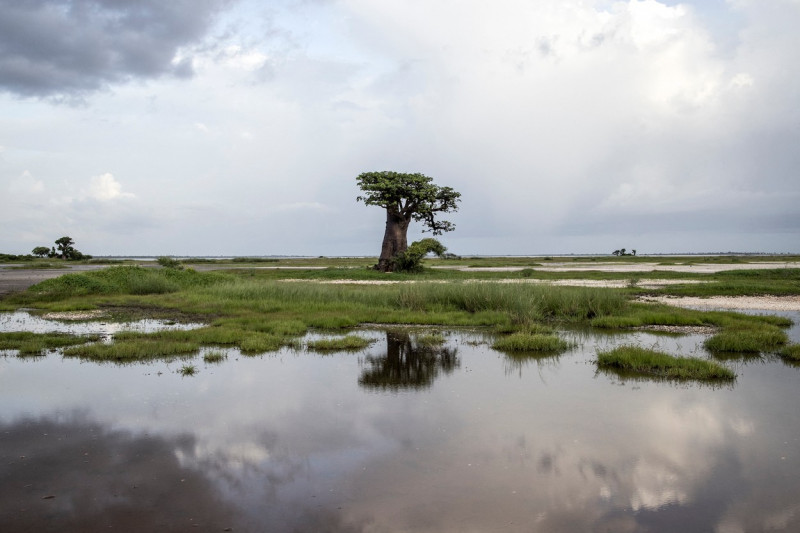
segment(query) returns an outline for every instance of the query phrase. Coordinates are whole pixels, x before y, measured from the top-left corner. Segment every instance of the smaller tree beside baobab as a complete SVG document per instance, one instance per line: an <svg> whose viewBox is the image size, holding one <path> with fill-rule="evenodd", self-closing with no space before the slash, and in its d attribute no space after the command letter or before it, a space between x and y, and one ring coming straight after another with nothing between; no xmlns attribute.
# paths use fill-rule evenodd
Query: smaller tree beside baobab
<svg viewBox="0 0 800 533"><path fill-rule="evenodd" d="M408 249L407 233L412 220L424 223L426 230L435 235L454 230L456 226L448 221L439 219L440 214L457 211L461 194L448 187L438 186L432 182L432 178L419 173L401 173L388 171L362 173L357 178L358 185L364 194L356 198L368 205L380 206L386 210L386 224L380 257L376 269L385 272L391 272L397 269L396 259Z"/></svg>

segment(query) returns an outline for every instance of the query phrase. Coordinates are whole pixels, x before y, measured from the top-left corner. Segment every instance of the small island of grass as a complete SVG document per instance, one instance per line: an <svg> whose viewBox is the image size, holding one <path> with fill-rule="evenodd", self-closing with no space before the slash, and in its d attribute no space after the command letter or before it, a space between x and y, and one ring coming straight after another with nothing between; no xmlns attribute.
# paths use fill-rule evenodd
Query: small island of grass
<svg viewBox="0 0 800 533"><path fill-rule="evenodd" d="M598 353L598 368L612 369L639 375L670 379L719 380L735 380L735 375L730 369L716 362L694 358L676 357L669 354L635 346L621 346L612 350Z"/></svg>

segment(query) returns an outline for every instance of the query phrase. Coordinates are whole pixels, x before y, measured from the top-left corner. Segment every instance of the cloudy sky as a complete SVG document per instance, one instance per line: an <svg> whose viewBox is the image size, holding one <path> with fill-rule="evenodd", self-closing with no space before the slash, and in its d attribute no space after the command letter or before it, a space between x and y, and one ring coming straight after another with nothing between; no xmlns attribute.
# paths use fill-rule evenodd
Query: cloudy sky
<svg viewBox="0 0 800 533"><path fill-rule="evenodd" d="M644 253L729 251L800 252L800 0L457 0L0 0L0 253L24 253L69 234L82 252L98 255L378 255L383 231L382 210L357 203L356 175L373 170L421 172L463 193L460 211L448 218L458 227L440 240L458 254L531 254L608 253L623 246Z"/></svg>

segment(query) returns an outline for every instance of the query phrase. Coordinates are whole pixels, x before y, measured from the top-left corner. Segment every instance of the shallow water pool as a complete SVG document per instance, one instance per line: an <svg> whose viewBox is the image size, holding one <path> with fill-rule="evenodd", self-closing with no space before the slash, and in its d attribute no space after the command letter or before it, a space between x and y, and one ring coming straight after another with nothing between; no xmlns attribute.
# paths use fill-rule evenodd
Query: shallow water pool
<svg viewBox="0 0 800 533"><path fill-rule="evenodd" d="M631 342L679 354L705 357L701 335L678 337L646 333L612 334L564 332L578 347L563 354L532 358L510 357L489 348L490 338L478 332L444 331L448 342L441 348L421 349L414 341L414 330L365 330L357 333L377 340L369 349L358 353L321 354L288 350L247 358L232 349L222 363L204 364L201 353L192 362L199 372L190 378L179 375L180 362L120 365L89 363L52 354L35 360L0 357L0 521L3 531L165 530L170 531L457 531L799 531L800 523L800 421L796 415L800 394L800 368L771 356L724 360L739 375L735 383L723 386L627 379L596 371L596 351ZM790 331L794 342L800 341L797 326Z"/></svg>

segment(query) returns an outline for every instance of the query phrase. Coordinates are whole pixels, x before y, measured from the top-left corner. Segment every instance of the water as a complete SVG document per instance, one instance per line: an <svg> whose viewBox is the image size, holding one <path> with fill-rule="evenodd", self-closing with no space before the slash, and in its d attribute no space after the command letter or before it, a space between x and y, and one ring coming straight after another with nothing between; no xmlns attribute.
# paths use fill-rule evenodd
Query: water
<svg viewBox="0 0 800 533"><path fill-rule="evenodd" d="M725 361L739 374L735 384L723 386L625 379L595 370L596 351L630 341L676 353L704 356L701 336L671 337L645 333L625 334L568 333L580 346L562 355L531 359L512 358L491 350L480 333L449 332L444 350L417 351L403 332L361 331L379 341L363 352L323 355L289 350L254 358L230 351L225 362L207 365L197 356L198 375L182 378L177 371L184 362L125 365L86 363L52 354L38 360L0 357L0 523L3 531L165 530L170 531L526 531L800 531L800 421L796 415L800 392L800 368L771 357Z"/></svg>

